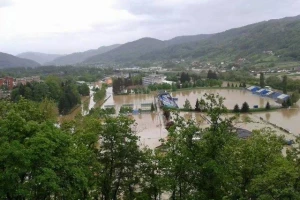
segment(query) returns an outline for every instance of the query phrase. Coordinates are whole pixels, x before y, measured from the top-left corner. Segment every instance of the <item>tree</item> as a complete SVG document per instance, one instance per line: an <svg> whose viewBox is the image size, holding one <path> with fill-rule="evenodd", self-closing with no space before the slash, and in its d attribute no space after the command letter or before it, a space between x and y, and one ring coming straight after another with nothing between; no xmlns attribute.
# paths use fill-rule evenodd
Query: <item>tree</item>
<svg viewBox="0 0 300 200"><path fill-rule="evenodd" d="M282 81L279 77L275 76L270 76L266 78L266 84L269 86L274 87L272 88L282 89Z"/></svg>
<svg viewBox="0 0 300 200"><path fill-rule="evenodd" d="M192 108L189 100L187 99L186 98L184 105L183 104L184 109L189 110L193 109Z"/></svg>
<svg viewBox="0 0 300 200"><path fill-rule="evenodd" d="M195 111L200 111L199 102L197 98L195 106Z"/></svg>
<svg viewBox="0 0 300 200"><path fill-rule="evenodd" d="M269 102L267 102L265 108L266 110L270 110L271 107L270 106Z"/></svg>
<svg viewBox="0 0 300 200"><path fill-rule="evenodd" d="M218 79L218 77L215 71L214 73L212 70L209 70L207 74L207 79Z"/></svg>
<svg viewBox="0 0 300 200"><path fill-rule="evenodd" d="M237 103L234 107L233 112L237 113L240 112L240 109Z"/></svg>
<svg viewBox="0 0 300 200"><path fill-rule="evenodd" d="M89 96L90 94L90 90L87 84L85 83L81 84L78 86L78 91L80 95L85 96Z"/></svg>
<svg viewBox="0 0 300 200"><path fill-rule="evenodd" d="M291 98L291 100L292 104L297 103L300 98L300 95L298 91L294 91L296 92L293 92L290 98Z"/></svg>
<svg viewBox="0 0 300 200"><path fill-rule="evenodd" d="M155 110L154 104L152 102L151 107L151 112L154 112Z"/></svg>
<svg viewBox="0 0 300 200"><path fill-rule="evenodd" d="M284 75L282 81L282 89L284 94L288 93L287 92L287 77L288 76Z"/></svg>
<svg viewBox="0 0 300 200"><path fill-rule="evenodd" d="M286 100L286 104L288 108L289 107L293 105L291 98L290 97Z"/></svg>
<svg viewBox="0 0 300 200"><path fill-rule="evenodd" d="M180 77L180 81L181 83L190 82L190 77L188 73L182 72Z"/></svg>
<svg viewBox="0 0 300 200"><path fill-rule="evenodd" d="M265 81L264 74L262 71L260 74L260 87L263 88L265 87Z"/></svg>
<svg viewBox="0 0 300 200"><path fill-rule="evenodd" d="M55 126L52 120L50 122L48 116L42 113L38 103L26 100L22 98L18 103L1 102L0 107L0 118L5 119L0 121L0 166L1 170L0 183L0 199L50 199L54 197L61 199L86 199L88 194L92 189L90 186L94 175L91 169L96 168L93 165L94 154L90 151L80 141L78 144L71 134L65 132Z"/></svg>
<svg viewBox="0 0 300 200"><path fill-rule="evenodd" d="M282 103L282 107L285 108L287 108L288 107L287 102L288 101L283 101Z"/></svg>
<svg viewBox="0 0 300 200"><path fill-rule="evenodd" d="M137 143L139 138L132 131L130 127L133 123L133 121L125 116L119 116L115 118L111 117L105 117L105 125L102 129L100 134L101 138L100 143L100 147L98 153L98 158L103 167L102 167L98 178L100 189L98 192L98 196L108 200L120 198L121 193L126 195L128 199L134 199L134 195L135 191L134 188L139 181L138 174L141 166L142 153Z"/></svg>
<svg viewBox="0 0 300 200"><path fill-rule="evenodd" d="M244 102L242 105L241 112L245 113L248 112L249 112L250 108L249 110L249 106L247 102Z"/></svg>

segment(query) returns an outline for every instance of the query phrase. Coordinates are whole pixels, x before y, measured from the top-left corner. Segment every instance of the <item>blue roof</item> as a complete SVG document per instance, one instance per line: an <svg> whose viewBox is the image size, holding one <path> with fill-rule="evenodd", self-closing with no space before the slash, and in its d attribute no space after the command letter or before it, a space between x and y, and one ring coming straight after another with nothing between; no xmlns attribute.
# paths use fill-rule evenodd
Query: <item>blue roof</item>
<svg viewBox="0 0 300 200"><path fill-rule="evenodd" d="M259 90L261 88L256 86L250 90L253 92L255 92Z"/></svg>
<svg viewBox="0 0 300 200"><path fill-rule="evenodd" d="M169 93L162 93L158 95L159 100L162 102L163 106L170 108L178 108L178 106L174 100Z"/></svg>
<svg viewBox="0 0 300 200"><path fill-rule="evenodd" d="M266 91L268 90L264 89L260 89L254 92L257 92L255 93L261 94Z"/></svg>
<svg viewBox="0 0 300 200"><path fill-rule="evenodd" d="M269 91L269 90L265 90L263 91L259 94L264 95L270 92Z"/></svg>

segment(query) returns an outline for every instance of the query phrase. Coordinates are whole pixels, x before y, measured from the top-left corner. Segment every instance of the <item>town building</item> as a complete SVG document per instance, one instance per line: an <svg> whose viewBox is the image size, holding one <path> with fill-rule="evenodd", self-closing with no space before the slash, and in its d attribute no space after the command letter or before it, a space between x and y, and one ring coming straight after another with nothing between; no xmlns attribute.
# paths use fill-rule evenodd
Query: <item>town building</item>
<svg viewBox="0 0 300 200"><path fill-rule="evenodd" d="M163 83L164 79L164 76L159 74L152 74L150 75L142 78L143 86L147 86L151 84L159 84Z"/></svg>
<svg viewBox="0 0 300 200"><path fill-rule="evenodd" d="M0 87L6 87L6 89L11 90L13 89L14 83L14 79L11 77L3 77L5 78L0 78Z"/></svg>
<svg viewBox="0 0 300 200"><path fill-rule="evenodd" d="M26 83L35 82L40 82L40 77L38 76L32 76L30 77L16 78L14 83L15 87L16 85L20 85L21 84L26 85Z"/></svg>

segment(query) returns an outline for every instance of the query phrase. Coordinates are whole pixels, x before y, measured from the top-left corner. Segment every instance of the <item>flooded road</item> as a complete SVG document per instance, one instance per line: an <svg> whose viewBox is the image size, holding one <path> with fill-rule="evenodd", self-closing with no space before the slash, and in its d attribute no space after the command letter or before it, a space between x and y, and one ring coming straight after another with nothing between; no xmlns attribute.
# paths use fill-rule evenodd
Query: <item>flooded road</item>
<svg viewBox="0 0 300 200"><path fill-rule="evenodd" d="M83 102L81 107L82 111L81 112L83 116L87 115L92 108L95 108L93 107L97 104L96 103L94 100L94 94L95 92L91 89L94 87L90 86L89 89L90 87L90 95L88 100L84 102Z"/></svg>

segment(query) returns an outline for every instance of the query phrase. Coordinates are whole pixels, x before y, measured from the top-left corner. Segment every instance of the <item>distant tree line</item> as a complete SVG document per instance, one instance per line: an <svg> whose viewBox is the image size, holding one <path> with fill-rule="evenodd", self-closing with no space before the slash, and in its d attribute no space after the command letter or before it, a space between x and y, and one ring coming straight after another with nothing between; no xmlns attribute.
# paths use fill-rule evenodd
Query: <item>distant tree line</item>
<svg viewBox="0 0 300 200"><path fill-rule="evenodd" d="M129 75L129 77L125 78L119 78L121 77L115 78L113 80L113 85L112 83L113 93L116 94L121 94L123 90L130 86L133 86L142 85L142 76L133 76Z"/></svg>

